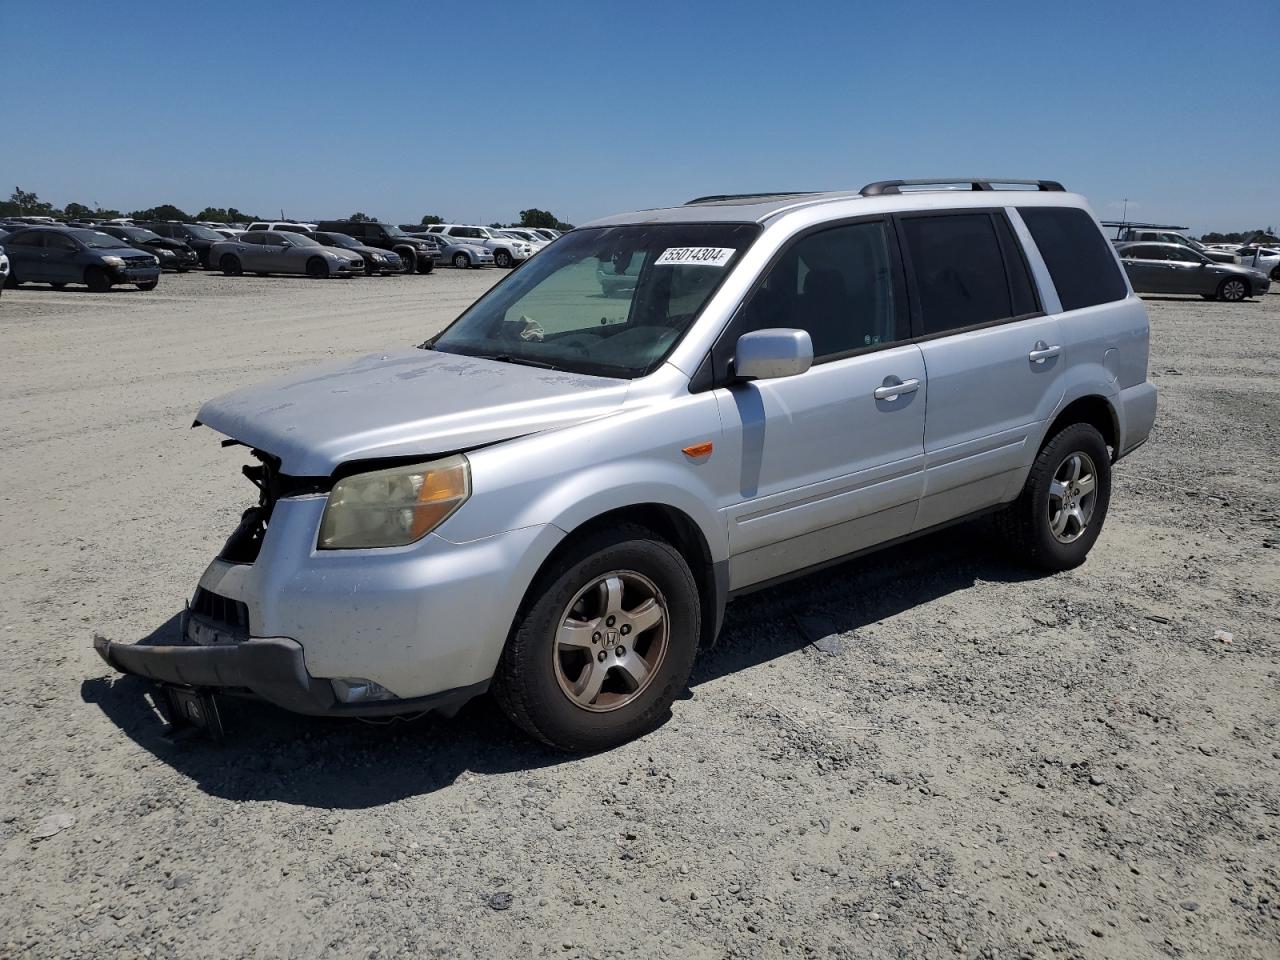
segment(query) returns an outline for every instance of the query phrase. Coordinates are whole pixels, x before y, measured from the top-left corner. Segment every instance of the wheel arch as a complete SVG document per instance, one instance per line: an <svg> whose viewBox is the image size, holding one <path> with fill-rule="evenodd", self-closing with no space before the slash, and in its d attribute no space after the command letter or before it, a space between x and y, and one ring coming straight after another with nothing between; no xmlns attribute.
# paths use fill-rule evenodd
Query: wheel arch
<svg viewBox="0 0 1280 960"><path fill-rule="evenodd" d="M1074 399L1065 405L1055 416L1042 438L1037 451L1041 450L1059 431L1073 423L1086 423L1098 430L1111 452L1112 461L1119 455L1120 435L1119 419L1115 407L1107 397L1096 393L1089 393Z"/></svg>
<svg viewBox="0 0 1280 960"><path fill-rule="evenodd" d="M678 550L687 562L698 586L701 608L700 648L711 646L720 632L728 593L728 562L714 562L710 545L701 527L688 513L670 504L653 501L630 504L606 510L585 518L569 529L542 561L526 590L519 609L526 609L544 572L585 537L611 527L627 524L643 527Z"/></svg>

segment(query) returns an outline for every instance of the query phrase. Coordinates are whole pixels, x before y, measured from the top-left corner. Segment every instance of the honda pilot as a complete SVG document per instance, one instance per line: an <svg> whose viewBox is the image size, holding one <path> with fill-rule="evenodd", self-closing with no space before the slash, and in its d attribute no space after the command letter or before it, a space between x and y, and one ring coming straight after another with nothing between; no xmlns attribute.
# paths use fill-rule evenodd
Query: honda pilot
<svg viewBox="0 0 1280 960"><path fill-rule="evenodd" d="M1115 464L1149 438L1157 399L1148 377L1148 316L1084 200L1051 181L874 182L859 191L703 197L676 208L619 214L571 231L485 293L444 330L417 346L306 370L207 401L196 420L247 451L256 498L194 588L179 638L136 644L94 641L113 668L160 681L176 716L209 725L223 693L250 694L306 715L373 716L456 708L486 690L529 735L566 751L602 750L642 734L667 717L700 651L717 640L727 602L751 590L966 519L992 513L1010 551L1028 565L1055 572L1082 564L1104 530ZM601 275L634 278L605 295Z"/></svg>

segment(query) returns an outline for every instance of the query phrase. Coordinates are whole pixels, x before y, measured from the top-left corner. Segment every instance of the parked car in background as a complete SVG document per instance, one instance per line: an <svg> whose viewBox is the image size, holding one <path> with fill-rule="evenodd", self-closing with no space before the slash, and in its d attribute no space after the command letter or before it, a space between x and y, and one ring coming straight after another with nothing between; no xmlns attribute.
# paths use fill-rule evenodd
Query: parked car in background
<svg viewBox="0 0 1280 960"><path fill-rule="evenodd" d="M91 291L104 292L116 284L134 284L139 290L148 291L157 287L160 275L160 263L157 257L130 246L120 239L98 231L58 227L34 227L14 232L5 238L5 248L10 260L9 284L15 286L28 282L47 283L59 290L69 283L87 285Z"/></svg>
<svg viewBox="0 0 1280 960"><path fill-rule="evenodd" d="M247 231L235 240L222 240L213 245L210 254L212 262L226 275L238 275L251 271L263 277L272 274L302 274L313 278L350 277L365 274L365 260L357 253L323 245L312 236L294 231Z"/></svg>
<svg viewBox="0 0 1280 960"><path fill-rule="evenodd" d="M1129 229L1122 232L1122 238L1116 243L1133 242L1149 242L1181 245L1186 246L1215 262L1232 263L1234 259L1232 253L1212 250L1199 241L1176 232L1164 230Z"/></svg>
<svg viewBox="0 0 1280 960"><path fill-rule="evenodd" d="M250 231L273 231L294 232L310 234L317 230L317 224L286 221L271 221L267 222L251 222L245 230Z"/></svg>
<svg viewBox="0 0 1280 960"><path fill-rule="evenodd" d="M498 233L529 244L533 249L535 253L546 247L551 241L534 231L524 228L502 228Z"/></svg>
<svg viewBox="0 0 1280 960"><path fill-rule="evenodd" d="M8 279L10 271L10 262L3 246L0 244L0 292L8 285ZM3 239L4 231L0 231L0 239Z"/></svg>
<svg viewBox="0 0 1280 960"><path fill-rule="evenodd" d="M1267 275L1247 267L1213 261L1185 244L1169 243L1121 243L1116 248L1135 293L1199 294L1205 298L1236 302L1266 293L1271 282Z"/></svg>
<svg viewBox="0 0 1280 960"><path fill-rule="evenodd" d="M159 259L161 268L183 272L200 267L200 260L195 251L185 242L160 236L147 228L110 224L103 224L95 229L114 237L136 248L153 254Z"/></svg>
<svg viewBox="0 0 1280 960"><path fill-rule="evenodd" d="M393 251L385 250L363 244L346 234L323 231L319 231L312 235L321 244L359 254L364 260L366 275L372 276L376 273L384 275L403 272L405 268L402 259Z"/></svg>
<svg viewBox="0 0 1280 960"><path fill-rule="evenodd" d="M1256 270L1267 275L1273 282L1280 283L1280 249L1276 249L1259 246L1255 247L1246 246L1235 250L1236 262L1240 265Z"/></svg>
<svg viewBox="0 0 1280 960"><path fill-rule="evenodd" d="M480 226L453 224L440 224L429 226L428 232L447 236L453 240L461 240L485 247L493 254L495 266L509 268L531 256L534 251L532 245L525 241L499 235L490 228Z"/></svg>
<svg viewBox="0 0 1280 960"><path fill-rule="evenodd" d="M196 252L202 267L210 268L209 251L213 244L225 239L222 235L206 227L177 221L138 221L134 225L149 229L163 237L183 241Z"/></svg>
<svg viewBox="0 0 1280 960"><path fill-rule="evenodd" d="M1083 564L1102 531L1112 494L1112 467L1148 439L1156 413L1156 388L1147 381L1149 321L1083 199L1051 182L1001 195L985 180L966 190L908 190L897 180L843 193L744 197L615 215L574 231L495 286L419 349L376 354L236 390L203 405L195 421L251 449L255 463L244 471L259 495L200 579L174 639L165 644L93 641L112 668L200 692L201 717L218 708L210 690L248 691L301 713L342 716L454 710L485 690L530 737L568 751L603 751L658 726L686 686L697 655L716 641L728 600L753 588L976 516L995 514L1009 552L1030 567L1061 571ZM631 300L601 306L594 266L601 261L642 264Z"/></svg>
<svg viewBox="0 0 1280 960"><path fill-rule="evenodd" d="M494 265L494 256L486 247L462 240L454 240L443 234L426 234L426 240L437 248L440 260L460 269L476 268Z"/></svg>
<svg viewBox="0 0 1280 960"><path fill-rule="evenodd" d="M402 259L406 273L416 271L421 274L429 274L433 270L437 260L434 247L419 238L409 236L406 232L391 224L373 221L334 220L321 222L317 228L323 231L345 234L368 246L395 252Z"/></svg>

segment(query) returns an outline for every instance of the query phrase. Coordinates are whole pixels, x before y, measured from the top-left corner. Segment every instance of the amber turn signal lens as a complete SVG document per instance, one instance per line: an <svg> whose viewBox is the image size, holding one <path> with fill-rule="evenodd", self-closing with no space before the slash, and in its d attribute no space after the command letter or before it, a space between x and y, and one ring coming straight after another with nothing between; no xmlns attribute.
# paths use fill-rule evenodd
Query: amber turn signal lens
<svg viewBox="0 0 1280 960"><path fill-rule="evenodd" d="M691 458L697 459L710 455L713 450L713 444L710 440L704 442L684 447L682 452Z"/></svg>

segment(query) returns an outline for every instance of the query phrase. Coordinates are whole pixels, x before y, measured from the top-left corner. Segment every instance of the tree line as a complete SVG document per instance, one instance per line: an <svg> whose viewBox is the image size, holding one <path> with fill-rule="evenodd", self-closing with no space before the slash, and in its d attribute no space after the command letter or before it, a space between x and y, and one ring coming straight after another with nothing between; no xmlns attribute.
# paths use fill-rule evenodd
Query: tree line
<svg viewBox="0 0 1280 960"><path fill-rule="evenodd" d="M0 201L0 217L25 216L46 216L55 218L104 220L125 217L138 220L168 221L253 222L264 218L232 207L222 208L206 207L196 213L188 213L175 205L167 204L128 212L70 201L61 208L40 199L36 193L16 186L7 201ZM561 221L550 211L534 208L519 211L519 221L507 224L491 223L490 227L542 227L565 231L573 229L573 225ZM441 216L425 213L418 222L423 226L447 222ZM379 219L363 212L356 212L346 219L357 221L373 221Z"/></svg>

